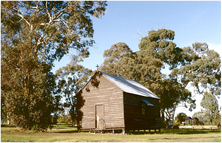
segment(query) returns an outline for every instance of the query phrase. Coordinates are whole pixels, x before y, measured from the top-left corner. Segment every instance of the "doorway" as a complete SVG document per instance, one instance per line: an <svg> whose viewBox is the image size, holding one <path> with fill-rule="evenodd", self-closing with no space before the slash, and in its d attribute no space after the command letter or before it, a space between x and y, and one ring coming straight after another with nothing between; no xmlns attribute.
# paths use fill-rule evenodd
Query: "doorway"
<svg viewBox="0 0 222 143"><path fill-rule="evenodd" d="M99 129L103 129L104 127L104 107L101 103L101 105L96 105L95 108L95 128Z"/></svg>

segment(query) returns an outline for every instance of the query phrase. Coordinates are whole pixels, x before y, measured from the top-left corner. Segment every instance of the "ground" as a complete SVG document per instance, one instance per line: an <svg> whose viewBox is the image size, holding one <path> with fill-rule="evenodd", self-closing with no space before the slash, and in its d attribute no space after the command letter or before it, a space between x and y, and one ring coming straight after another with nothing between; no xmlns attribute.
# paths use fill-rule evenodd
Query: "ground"
<svg viewBox="0 0 222 143"><path fill-rule="evenodd" d="M38 132L38 133L31 131L25 131L20 128L12 127L1 127L1 141L4 142L86 142L90 141L91 142L221 142L221 129L207 130L201 130L195 129L197 130L189 129L162 129L160 133L156 133L152 132L152 133L140 131L140 132L136 131L136 132L132 134L122 135L121 132L113 134L108 132L103 134L99 133L94 134L87 132L77 132L76 128L69 126L58 126L47 132L42 132L44 133Z"/></svg>

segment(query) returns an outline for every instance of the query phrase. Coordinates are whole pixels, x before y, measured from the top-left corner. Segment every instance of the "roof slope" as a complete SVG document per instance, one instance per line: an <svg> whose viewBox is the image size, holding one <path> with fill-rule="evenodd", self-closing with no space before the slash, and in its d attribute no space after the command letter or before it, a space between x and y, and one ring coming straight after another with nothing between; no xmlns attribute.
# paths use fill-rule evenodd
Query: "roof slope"
<svg viewBox="0 0 222 143"><path fill-rule="evenodd" d="M125 92L128 93L134 94L142 96L154 98L159 99L161 99L153 93L148 89L139 83L139 82L123 78L108 74L100 71L103 75Z"/></svg>

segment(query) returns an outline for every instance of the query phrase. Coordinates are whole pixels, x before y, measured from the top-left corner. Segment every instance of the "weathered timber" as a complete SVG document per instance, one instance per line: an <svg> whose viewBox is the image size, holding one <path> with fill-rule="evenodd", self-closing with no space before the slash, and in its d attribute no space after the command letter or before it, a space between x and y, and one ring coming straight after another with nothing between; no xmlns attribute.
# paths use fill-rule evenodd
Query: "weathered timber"
<svg viewBox="0 0 222 143"><path fill-rule="evenodd" d="M128 93L124 93L124 114L125 124L125 128L130 130L139 129L143 130L150 129L159 129L160 127L160 113L159 100L157 99L146 97L141 96ZM146 106L145 115L142 114L141 104L143 103L142 99L146 100L153 104L153 106Z"/></svg>
<svg viewBox="0 0 222 143"><path fill-rule="evenodd" d="M101 72L97 71L77 95L81 102L81 106L77 109L79 130L99 131L104 130L122 130L123 134L125 133L125 130L141 130L160 129L160 115L159 98L151 92L144 89L144 87L137 82L117 77ZM140 89L144 93L153 94L149 96L133 94L134 93L140 92ZM133 91L131 93L126 92L127 88L129 88L129 91ZM142 107L143 103L146 105ZM127 82L125 86L125 82Z"/></svg>

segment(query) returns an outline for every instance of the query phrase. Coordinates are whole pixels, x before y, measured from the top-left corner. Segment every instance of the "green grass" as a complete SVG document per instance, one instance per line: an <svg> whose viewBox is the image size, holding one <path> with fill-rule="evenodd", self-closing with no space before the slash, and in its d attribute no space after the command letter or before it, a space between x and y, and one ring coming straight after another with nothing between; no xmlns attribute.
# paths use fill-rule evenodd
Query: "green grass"
<svg viewBox="0 0 222 143"><path fill-rule="evenodd" d="M155 132L149 133L148 132L144 133L143 131L139 132L134 132L136 133L126 135L122 135L121 132L113 134L106 132L108 133L102 134L99 133L95 134L91 134L87 132L77 132L76 128L74 128L70 126L57 126L47 132L41 133L42 132L25 131L19 128L13 127L1 127L1 141L4 142L53 142L57 141L68 142L68 141L75 142L81 141L86 142L138 142L221 142L221 130L203 130L181 129L163 129L162 128L161 133L153 133Z"/></svg>

